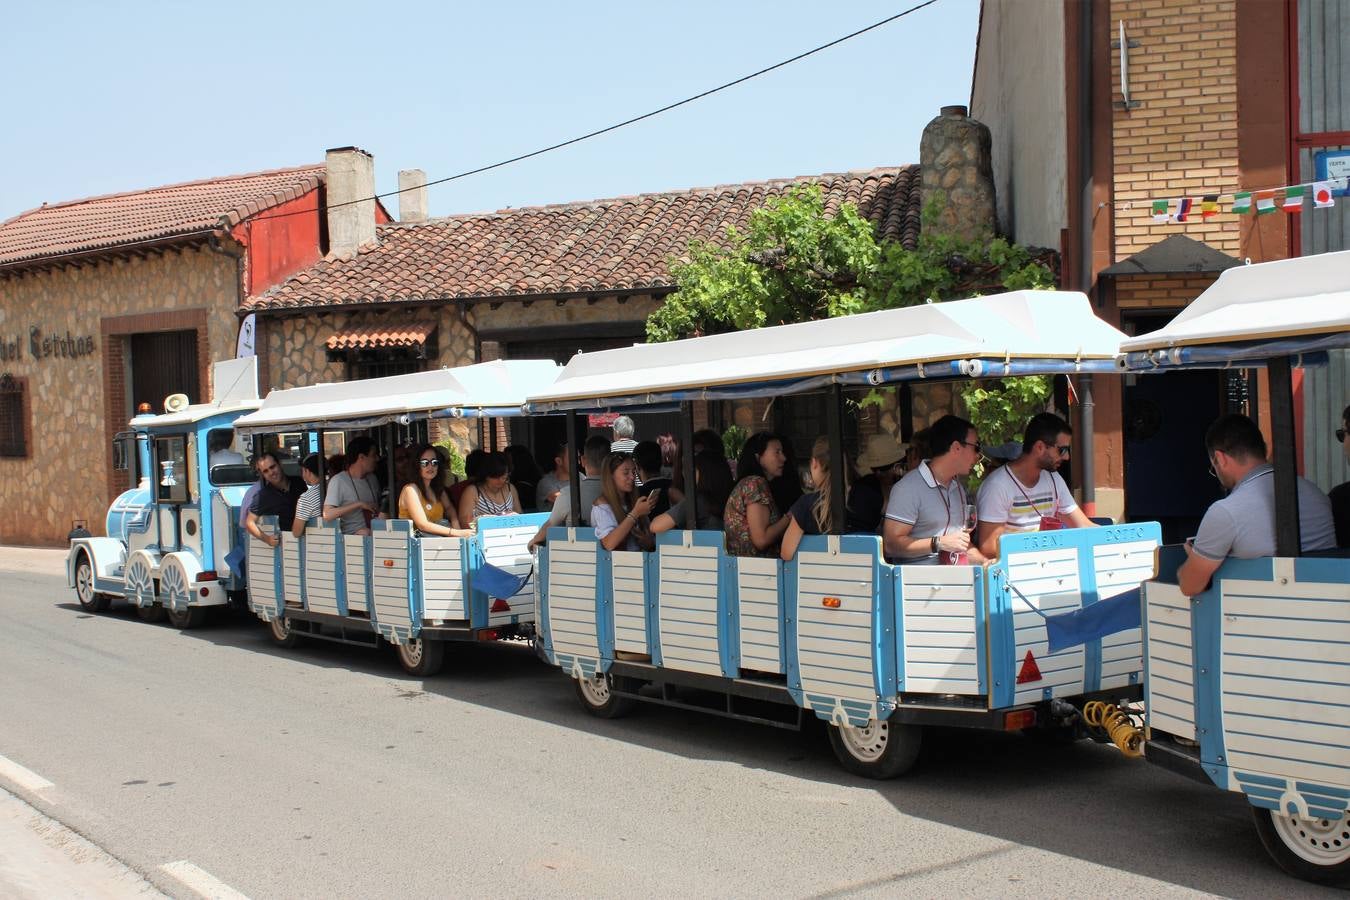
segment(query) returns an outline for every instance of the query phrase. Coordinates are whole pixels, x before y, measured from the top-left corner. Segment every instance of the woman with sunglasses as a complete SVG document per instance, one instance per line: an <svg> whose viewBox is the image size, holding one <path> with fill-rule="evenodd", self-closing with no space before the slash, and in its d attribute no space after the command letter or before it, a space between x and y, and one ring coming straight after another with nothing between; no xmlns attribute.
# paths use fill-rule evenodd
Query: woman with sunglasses
<svg viewBox="0 0 1350 900"><path fill-rule="evenodd" d="M498 516L518 514L523 511L516 488L510 482L511 469L508 458L504 453L493 451L482 458L477 479L472 480L461 496L458 509L460 521L468 528L478 516Z"/></svg>
<svg viewBox="0 0 1350 900"><path fill-rule="evenodd" d="M601 494L592 507L590 518L596 537L607 551L649 549L652 542L648 518L662 491L658 489L641 497L636 496L636 466L630 453L615 452L607 457L601 473Z"/></svg>
<svg viewBox="0 0 1350 900"><path fill-rule="evenodd" d="M398 517L411 520L420 534L455 537L471 537L474 530L460 527L458 518L446 491L440 457L435 448L424 444L417 448L417 453L408 453L401 477L402 485L399 495Z"/></svg>

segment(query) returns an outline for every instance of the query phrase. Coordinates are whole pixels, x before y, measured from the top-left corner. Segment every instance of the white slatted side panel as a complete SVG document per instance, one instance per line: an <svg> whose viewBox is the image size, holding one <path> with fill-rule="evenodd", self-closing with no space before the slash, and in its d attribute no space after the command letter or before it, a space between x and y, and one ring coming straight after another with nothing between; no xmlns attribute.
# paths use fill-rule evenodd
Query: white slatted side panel
<svg viewBox="0 0 1350 900"><path fill-rule="evenodd" d="M857 700L874 705L877 697L873 667L872 630L874 583L874 559L871 555L799 551L797 596L793 605L796 609L797 657L802 689L810 701L811 695ZM823 598L838 598L840 605L836 608L824 607Z"/></svg>
<svg viewBox="0 0 1350 900"><path fill-rule="evenodd" d="M392 627L410 628L411 624L409 574L411 536L402 531L381 531L365 537L347 536L347 542L370 541L373 547L372 584L373 589L372 608L381 628Z"/></svg>
<svg viewBox="0 0 1350 900"><path fill-rule="evenodd" d="M545 547L549 556L548 591L549 635L553 653L599 659L597 627L598 564L597 551L598 544L594 542L573 542L551 539Z"/></svg>
<svg viewBox="0 0 1350 900"><path fill-rule="evenodd" d="M336 584L336 528L330 525L306 528L304 540L307 610L338 615Z"/></svg>
<svg viewBox="0 0 1350 900"><path fill-rule="evenodd" d="M1294 582L1292 565L1276 560L1276 581L1224 580L1222 606L1221 707L1228 766L1237 771L1299 780L1346 789L1350 787L1350 640L1350 584Z"/></svg>
<svg viewBox="0 0 1350 900"><path fill-rule="evenodd" d="M662 662L668 668L714 675L722 675L719 646L718 600L720 552L716 546L681 546L663 545L658 548L659 582L658 612Z"/></svg>
<svg viewBox="0 0 1350 900"><path fill-rule="evenodd" d="M1150 581L1144 587L1147 667L1146 690L1147 721L1150 727L1191 740L1196 739L1192 617L1192 601L1180 592L1179 586Z"/></svg>
<svg viewBox="0 0 1350 900"><path fill-rule="evenodd" d="M743 557L737 559L737 593L739 608L740 640L740 668L782 674L783 668L779 658L782 638L779 591L781 566L778 560L761 558Z"/></svg>
<svg viewBox="0 0 1350 900"><path fill-rule="evenodd" d="M1084 691L1084 649L1081 645L1066 649L1052 655L1048 653L1047 636L1043 618L1027 606L1023 599L1014 592L1011 602L1014 624L1014 642L1013 673L1015 679L1028 651L1032 652L1042 679L1016 685L1014 703L1040 701L1048 688L1054 697L1079 695ZM1068 612L1081 608L1081 599L1077 551L1073 547L1008 554L1009 580L1032 605L1048 614Z"/></svg>
<svg viewBox="0 0 1350 900"><path fill-rule="evenodd" d="M1104 600L1137 588L1142 583L1153 577L1153 561L1156 544L1152 541L1136 541L1098 545L1093 548L1095 572L1100 600ZM1100 684L1101 689L1116 688L1143 681L1143 642L1141 629L1131 629L1104 637L1101 641L1101 661Z"/></svg>
<svg viewBox="0 0 1350 900"><path fill-rule="evenodd" d="M966 566L909 565L900 568L901 616L900 626L903 643L903 692L979 695L974 568Z"/></svg>
<svg viewBox="0 0 1350 900"><path fill-rule="evenodd" d="M276 565L274 550L249 535L247 561L248 589L250 604L256 614L268 621L276 612L278 601L274 578Z"/></svg>
<svg viewBox="0 0 1350 900"><path fill-rule="evenodd" d="M286 604L297 606L302 605L301 574L301 554L303 547L303 538L296 538L289 532L280 532L283 570L283 586Z"/></svg>
<svg viewBox="0 0 1350 900"><path fill-rule="evenodd" d="M496 528L483 531L481 535L485 561L503 570L522 577L530 572L534 562L528 544L538 530L538 525L527 525L508 528ZM536 615L534 600L533 577L514 596L505 598L511 607L509 611L489 615L489 625L534 622Z"/></svg>
<svg viewBox="0 0 1350 900"><path fill-rule="evenodd" d="M433 621L461 621L469 618L461 565L464 539L448 537L419 537L422 569L423 601L423 619Z"/></svg>
<svg viewBox="0 0 1350 900"><path fill-rule="evenodd" d="M615 650L641 654L649 654L646 630L644 564L648 554L640 551L615 551L611 554L612 560L613 605L615 624Z"/></svg>
<svg viewBox="0 0 1350 900"><path fill-rule="evenodd" d="M343 562L345 566L345 579L348 614L359 612L368 612L370 606L369 589L367 580L366 542L370 539L364 536L344 535Z"/></svg>

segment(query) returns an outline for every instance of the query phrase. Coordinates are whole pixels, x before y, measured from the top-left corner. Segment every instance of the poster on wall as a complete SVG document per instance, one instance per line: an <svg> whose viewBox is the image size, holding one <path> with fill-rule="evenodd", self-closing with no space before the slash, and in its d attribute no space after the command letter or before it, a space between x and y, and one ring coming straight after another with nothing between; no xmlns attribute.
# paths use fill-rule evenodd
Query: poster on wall
<svg viewBox="0 0 1350 900"><path fill-rule="evenodd" d="M1313 157L1317 181L1334 181L1332 192L1334 196L1350 196L1350 150L1349 149L1317 151Z"/></svg>
<svg viewBox="0 0 1350 900"><path fill-rule="evenodd" d="M255 314L250 314L242 320L238 336L236 358L255 357Z"/></svg>

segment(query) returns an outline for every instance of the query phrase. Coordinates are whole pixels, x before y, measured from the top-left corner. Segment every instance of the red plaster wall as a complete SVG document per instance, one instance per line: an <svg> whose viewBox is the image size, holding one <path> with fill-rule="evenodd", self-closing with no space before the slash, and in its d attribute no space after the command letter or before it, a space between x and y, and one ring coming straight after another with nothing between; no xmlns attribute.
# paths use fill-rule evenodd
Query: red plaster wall
<svg viewBox="0 0 1350 900"><path fill-rule="evenodd" d="M320 191L316 189L288 202L272 208L246 221L232 231L247 252L246 292L250 295L258 293L282 281L290 275L320 260L320 215L318 209Z"/></svg>

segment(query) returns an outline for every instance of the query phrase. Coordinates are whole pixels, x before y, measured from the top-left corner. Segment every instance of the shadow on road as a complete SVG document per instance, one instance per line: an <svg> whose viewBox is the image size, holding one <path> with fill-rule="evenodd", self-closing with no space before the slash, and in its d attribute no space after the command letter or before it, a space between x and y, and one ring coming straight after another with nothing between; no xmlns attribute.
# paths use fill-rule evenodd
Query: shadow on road
<svg viewBox="0 0 1350 900"><path fill-rule="evenodd" d="M387 647L373 649L309 640L290 650L274 645L265 626L249 614L232 610L182 635L216 644L405 682L408 690L435 695L691 759L729 763L745 768L747 778L762 770L822 783L870 788L902 814L1199 890L1235 897L1334 896L1282 875L1260 847L1245 800L1124 758L1115 749L1087 742L1051 747L1014 734L936 729L928 731L919 767L902 779L881 783L853 777L838 768L825 738L825 725L812 717L801 733L645 704L630 718L608 721L589 716L575 699L570 678L541 662L524 643L462 644L449 647L443 673L425 681L405 674ZM903 873L854 886L862 889L902 885ZM116 603L107 617L136 619L135 609ZM1096 894L1092 884L1081 884L1077 893ZM87 616L76 603L58 605Z"/></svg>

